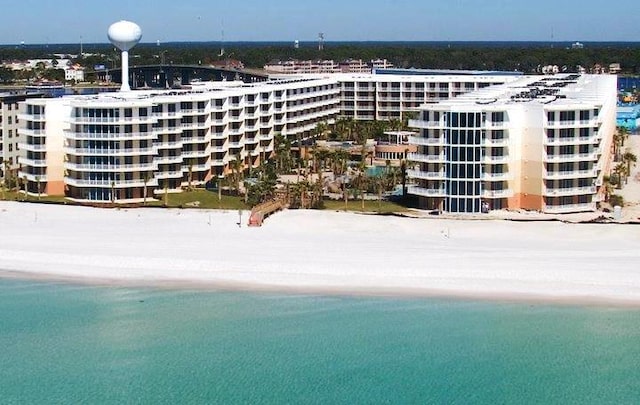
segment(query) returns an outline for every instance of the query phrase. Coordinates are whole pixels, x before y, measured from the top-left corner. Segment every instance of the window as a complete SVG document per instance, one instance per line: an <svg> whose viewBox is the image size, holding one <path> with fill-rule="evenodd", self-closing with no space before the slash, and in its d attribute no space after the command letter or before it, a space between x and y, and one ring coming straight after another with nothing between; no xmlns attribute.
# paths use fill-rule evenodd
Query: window
<svg viewBox="0 0 640 405"><path fill-rule="evenodd" d="M551 122L555 121L555 112L553 111L548 111L547 114L547 119L550 123Z"/></svg>
<svg viewBox="0 0 640 405"><path fill-rule="evenodd" d="M12 116L8 116L7 118L7 122L10 126L12 123Z"/></svg>
<svg viewBox="0 0 640 405"><path fill-rule="evenodd" d="M13 130L9 129L11 130L8 130L8 138L12 138L13 134Z"/></svg>
<svg viewBox="0 0 640 405"><path fill-rule="evenodd" d="M491 121L494 122L504 122L504 112L500 111L498 112L492 112L491 115Z"/></svg>
<svg viewBox="0 0 640 405"><path fill-rule="evenodd" d="M13 145L14 144L10 143L8 145L8 151L11 152L13 151Z"/></svg>

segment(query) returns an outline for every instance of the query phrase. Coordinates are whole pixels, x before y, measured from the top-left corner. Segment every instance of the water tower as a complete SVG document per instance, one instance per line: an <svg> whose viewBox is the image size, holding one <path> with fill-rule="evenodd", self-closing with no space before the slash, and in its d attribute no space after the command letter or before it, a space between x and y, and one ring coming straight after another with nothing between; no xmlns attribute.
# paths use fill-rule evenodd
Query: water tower
<svg viewBox="0 0 640 405"><path fill-rule="evenodd" d="M108 38L113 45L122 51L122 74L122 83L120 91L130 91L129 80L129 68L128 51L134 47L140 40L142 35L141 28L136 24L129 21L122 20L111 25L108 30Z"/></svg>

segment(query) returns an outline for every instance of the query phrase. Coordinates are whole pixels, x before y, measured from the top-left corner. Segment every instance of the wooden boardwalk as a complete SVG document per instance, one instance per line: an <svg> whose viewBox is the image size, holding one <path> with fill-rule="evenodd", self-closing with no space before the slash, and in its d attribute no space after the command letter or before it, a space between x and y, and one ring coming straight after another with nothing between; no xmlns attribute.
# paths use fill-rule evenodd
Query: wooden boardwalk
<svg viewBox="0 0 640 405"><path fill-rule="evenodd" d="M260 204L252 208L250 216L248 222L248 226L262 226L263 221L270 215L286 207L286 204L280 200L272 200Z"/></svg>

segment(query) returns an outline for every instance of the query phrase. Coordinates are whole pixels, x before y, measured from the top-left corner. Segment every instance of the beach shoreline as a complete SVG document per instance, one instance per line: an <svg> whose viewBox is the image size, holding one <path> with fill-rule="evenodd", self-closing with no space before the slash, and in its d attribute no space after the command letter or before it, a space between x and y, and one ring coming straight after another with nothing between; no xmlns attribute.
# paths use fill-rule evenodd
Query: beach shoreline
<svg viewBox="0 0 640 405"><path fill-rule="evenodd" d="M329 295L449 298L533 303L540 302L588 305L640 306L640 272L634 268L640 257L637 247L640 238L635 227L612 224L577 225L554 222L477 221L460 219L402 218L391 216L371 216L337 212L287 210L272 217L260 228L238 227L238 213L198 210L110 209L1 202L0 218L7 240L0 245L0 277L95 285Z"/></svg>

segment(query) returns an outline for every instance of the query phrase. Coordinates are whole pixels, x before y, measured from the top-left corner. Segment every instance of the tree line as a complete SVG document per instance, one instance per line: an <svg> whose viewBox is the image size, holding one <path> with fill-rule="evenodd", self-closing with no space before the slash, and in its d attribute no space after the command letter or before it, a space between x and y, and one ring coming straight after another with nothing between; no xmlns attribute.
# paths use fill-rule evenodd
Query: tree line
<svg viewBox="0 0 640 405"><path fill-rule="evenodd" d="M247 68L261 68L270 61L294 59L304 60L329 59L339 61L351 58L367 60L382 58L388 60L399 68L415 68L518 71L529 73L537 71L543 65L557 65L573 72L578 65L588 69L598 65L605 67L612 63L620 63L623 74L640 74L640 45L633 43L593 43L581 49L572 49L564 44L528 44L508 43L498 46L481 43L456 43L446 46L434 43L327 43L322 51L310 45L295 49L290 44L274 43L226 43L224 55L220 56L221 43L188 43L140 44L130 52L132 65L158 64L162 61L168 64L209 64L231 58L242 61ZM96 65L104 65L109 68L119 65L119 52L107 44L84 45L84 56L79 55L78 44L65 45L35 46L0 46L0 60L5 61L53 57L53 54L65 54L78 55L74 61L91 70Z"/></svg>

